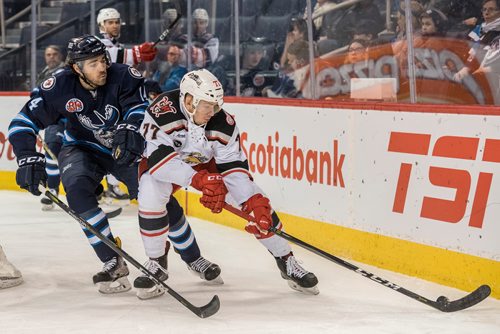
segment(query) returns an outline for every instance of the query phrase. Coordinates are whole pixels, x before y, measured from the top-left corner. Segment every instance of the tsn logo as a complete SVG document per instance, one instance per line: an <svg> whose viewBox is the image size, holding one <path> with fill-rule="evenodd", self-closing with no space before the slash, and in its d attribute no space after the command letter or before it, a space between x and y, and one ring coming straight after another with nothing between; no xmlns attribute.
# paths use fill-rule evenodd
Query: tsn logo
<svg viewBox="0 0 500 334"><path fill-rule="evenodd" d="M420 217L451 223L457 223L463 219L469 202L471 203L472 207L468 225L477 228L482 227L493 177L493 173L479 172L477 180L473 180L468 170L433 166L429 166L428 179L432 185L456 190L454 200L423 196ZM457 136L442 136L437 139L431 150L431 135L414 133L398 132L391 132L388 151L413 155L440 157L473 161L500 163L500 139L485 139L484 147L479 148L480 138ZM412 163L402 162L400 166L398 180L393 203L392 212L403 213L405 208L407 194L410 187L410 180L412 172ZM476 182L476 189L470 201L469 196L472 182ZM482 156L478 156L478 152L482 152Z"/></svg>

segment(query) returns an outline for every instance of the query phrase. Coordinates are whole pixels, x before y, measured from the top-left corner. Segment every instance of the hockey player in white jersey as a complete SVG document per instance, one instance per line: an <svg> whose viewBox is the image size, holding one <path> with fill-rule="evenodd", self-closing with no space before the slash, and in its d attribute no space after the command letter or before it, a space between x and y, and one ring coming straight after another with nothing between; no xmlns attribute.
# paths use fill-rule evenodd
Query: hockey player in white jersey
<svg viewBox="0 0 500 334"><path fill-rule="evenodd" d="M180 89L160 94L148 108L140 131L146 140L145 158L140 164L139 198L139 215L141 231L149 229L149 233L142 233L146 254L153 262L157 257L166 256L165 247L166 237L158 232L168 228L168 221L156 219L165 216L164 208L172 193L180 187L192 186L202 192L201 203L215 213L221 212L225 202L225 196L229 192L246 213L253 213L259 223L249 222L245 228L247 232L252 233L269 251L274 257L282 276L294 290L314 294L318 293L316 276L299 265L293 254L287 241L267 231L271 224L278 229L282 229L282 224L263 191L254 183L249 171L247 158L240 148L239 131L233 117L221 109L223 104L223 90L221 84L215 76L205 69L188 72L181 80ZM145 276L140 276L140 280L150 280ZM166 265L162 268L166 273Z"/></svg>
<svg viewBox="0 0 500 334"><path fill-rule="evenodd" d="M22 283L23 279L20 271L11 264L7 259L5 255L1 246L0 247L0 289L16 286Z"/></svg>
<svg viewBox="0 0 500 334"><path fill-rule="evenodd" d="M121 17L119 12L113 8L102 8L97 15L97 22L101 34L100 38L107 48L113 63L123 63L131 66L136 65L142 62L155 60L154 59L157 53L157 50L152 42L147 42L134 46L130 49L126 49L118 40L121 32Z"/></svg>

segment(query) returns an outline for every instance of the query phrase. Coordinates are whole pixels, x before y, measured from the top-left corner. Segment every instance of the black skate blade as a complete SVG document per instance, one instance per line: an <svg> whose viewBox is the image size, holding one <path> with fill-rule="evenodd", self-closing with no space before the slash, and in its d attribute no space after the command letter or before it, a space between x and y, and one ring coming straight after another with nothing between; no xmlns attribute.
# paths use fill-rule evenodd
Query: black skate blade
<svg viewBox="0 0 500 334"><path fill-rule="evenodd" d="M123 208L119 207L118 208L109 212L105 212L106 215L108 219L111 219L116 217L122 213L122 209Z"/></svg>
<svg viewBox="0 0 500 334"><path fill-rule="evenodd" d="M220 301L217 295L215 295L209 303L204 306L200 307L195 308L197 309L192 310L195 314L201 318L207 318L217 313L220 308Z"/></svg>

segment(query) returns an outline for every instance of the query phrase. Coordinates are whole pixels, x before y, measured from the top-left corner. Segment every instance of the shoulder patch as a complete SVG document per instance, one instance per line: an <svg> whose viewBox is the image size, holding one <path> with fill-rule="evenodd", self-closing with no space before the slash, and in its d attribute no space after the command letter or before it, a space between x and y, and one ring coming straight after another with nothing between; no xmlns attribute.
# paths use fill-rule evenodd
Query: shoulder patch
<svg viewBox="0 0 500 334"><path fill-rule="evenodd" d="M65 106L66 111L67 111L71 113L75 112L79 112L83 111L84 106L83 103L80 99L76 98L69 99Z"/></svg>
<svg viewBox="0 0 500 334"><path fill-rule="evenodd" d="M236 124L235 123L233 116L228 113L226 113L226 122L230 125L232 126Z"/></svg>
<svg viewBox="0 0 500 334"><path fill-rule="evenodd" d="M141 74L138 70L133 67L129 67L128 69L130 74L131 74L132 77L139 79L143 78Z"/></svg>
<svg viewBox="0 0 500 334"><path fill-rule="evenodd" d="M174 107L173 102L168 99L168 96L162 96L162 97L154 102L149 108L151 112L156 118L160 117L160 115L168 113L177 113L177 109Z"/></svg>
<svg viewBox="0 0 500 334"><path fill-rule="evenodd" d="M55 85L56 82L56 78L52 76L47 79L41 84L41 88L44 90L48 90L52 89Z"/></svg>

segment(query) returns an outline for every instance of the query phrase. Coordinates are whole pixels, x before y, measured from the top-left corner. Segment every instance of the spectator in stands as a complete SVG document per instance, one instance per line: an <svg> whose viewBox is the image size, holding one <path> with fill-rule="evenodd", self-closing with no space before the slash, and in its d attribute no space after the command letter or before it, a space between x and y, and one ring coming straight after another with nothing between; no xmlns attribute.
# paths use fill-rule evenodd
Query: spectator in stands
<svg viewBox="0 0 500 334"><path fill-rule="evenodd" d="M395 40L392 44L393 53L395 57L399 60L400 65L400 69L406 71L407 60L403 60L406 55L407 46L406 33L406 25L405 10L404 1L400 3L400 7L397 14L397 19L396 36ZM410 4L411 8L412 16L412 26L415 32L420 31L420 17L424 12L424 8L418 1L412 0ZM406 72L402 73L404 75L406 75Z"/></svg>
<svg viewBox="0 0 500 334"><path fill-rule="evenodd" d="M330 13L330 10L336 6L339 1L333 0L317 0L312 12L313 23L314 29L314 40L318 41L317 40L326 38L326 34L322 31L324 26L325 14ZM304 15L304 20L307 19L307 11Z"/></svg>
<svg viewBox="0 0 500 334"><path fill-rule="evenodd" d="M59 46L55 45L50 45L45 48L44 56L46 65L38 75L36 82L36 86L40 85L43 81L52 75L55 74L64 67L64 64L62 52Z"/></svg>
<svg viewBox="0 0 500 334"><path fill-rule="evenodd" d="M193 27L193 33L192 40L193 46L191 50L191 55L192 63L198 68L207 68L214 63L218 59L219 51L219 39L212 34L208 32L209 18L207 11L202 8L198 8L193 11L192 17ZM187 35L182 35L181 40L185 43L187 43Z"/></svg>
<svg viewBox="0 0 500 334"><path fill-rule="evenodd" d="M182 48L178 45L173 44L169 44L167 47L166 62L160 64L158 69L153 75L152 79L159 83L161 90L165 92L179 88L180 82L182 78L187 72L184 62L181 63L183 54Z"/></svg>
<svg viewBox="0 0 500 334"><path fill-rule="evenodd" d="M498 53L499 48L500 30L500 0L484 0L482 7L482 14L484 22L478 25L469 33L469 38L474 42L473 46L469 51L469 56L464 67L453 76L456 81L460 82L474 71L473 62L476 57L482 59L485 52L489 54L485 64L481 64L480 72L486 72L491 70L493 64L492 60L496 60L494 54Z"/></svg>
<svg viewBox="0 0 500 334"><path fill-rule="evenodd" d="M448 18L448 25L447 29L451 30L452 36L465 37L472 26L473 28L481 18L481 6L482 0L431 0L432 9L438 9Z"/></svg>
<svg viewBox="0 0 500 334"><path fill-rule="evenodd" d="M289 71L289 66L287 58L288 51L288 47L295 41L299 40L303 40L308 41L307 34L307 24L305 19L301 18L292 18L290 23L289 30L286 38L282 55L280 59L280 66L285 69Z"/></svg>
<svg viewBox="0 0 500 334"><path fill-rule="evenodd" d="M167 8L162 15L162 32L166 30L176 19L179 14L175 8ZM182 36L182 31L183 27L182 20L179 20L175 26L170 30L169 35L168 37L170 41L174 41L179 40L179 37Z"/></svg>
<svg viewBox="0 0 500 334"><path fill-rule="evenodd" d="M153 60L156 56L157 50L152 42L147 42L134 46L130 49L126 49L118 40L121 32L121 17L119 12L113 8L102 8L97 15L97 21L101 35L100 37L101 41L105 44L113 62L131 65L136 65L144 61L148 62Z"/></svg>
<svg viewBox="0 0 500 334"><path fill-rule="evenodd" d="M309 43L303 40L297 40L290 45L287 52L288 63L290 64L291 72L280 71L278 81L277 79L271 89L265 89L263 92L263 96L272 97L277 97L302 98L302 88L307 71L300 70L309 63Z"/></svg>
<svg viewBox="0 0 500 334"><path fill-rule="evenodd" d="M421 34L422 37L445 37L448 25L448 20L444 13L436 9L428 9L420 16Z"/></svg>
<svg viewBox="0 0 500 334"><path fill-rule="evenodd" d="M369 41L365 39L353 39L349 45L344 63L347 64L354 64L365 61L368 61L368 49L370 45Z"/></svg>

